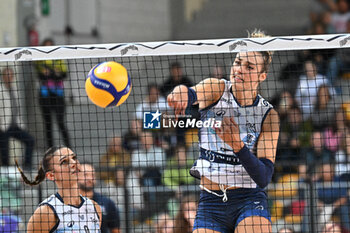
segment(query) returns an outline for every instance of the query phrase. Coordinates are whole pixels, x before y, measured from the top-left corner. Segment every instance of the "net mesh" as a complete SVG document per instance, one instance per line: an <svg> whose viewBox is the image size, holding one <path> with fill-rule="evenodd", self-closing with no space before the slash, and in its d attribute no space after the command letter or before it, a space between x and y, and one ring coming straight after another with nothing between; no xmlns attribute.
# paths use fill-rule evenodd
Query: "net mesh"
<svg viewBox="0 0 350 233"><path fill-rule="evenodd" d="M39 185L31 187L23 183L14 163L16 158L28 179L34 180L46 150L51 146L64 145L72 149L81 163L90 163L96 169L93 174L88 168L77 175L82 193L90 193L92 186L96 192L92 198L100 204L103 214L102 233L112 229L119 229L123 232L191 232L199 201L200 182L188 173L200 153L200 142L197 127L174 127L151 130L147 128L148 114L158 112L172 116L173 112L166 102L167 95L180 83L190 87L210 77L229 80L231 66L238 53L253 51L274 51L273 59L265 81L259 87L259 93L274 106L280 117L280 132L272 180L265 190L268 196L266 205L258 208L267 208L271 218L271 230L276 232L289 229L293 232L331 232L350 231L350 208L349 197L350 157L349 140L350 100L349 96L350 62L347 35L324 35L275 38L239 39L95 45L59 46L28 48L0 48L1 87L0 92L1 204L1 232L24 232L31 217L42 201L59 190L58 180L73 179L74 174L64 174L53 182L48 178ZM132 88L130 96L121 106L101 109L90 102L85 91L85 81L91 67L105 61L115 61L123 65L131 78ZM64 224L84 229L93 226L74 218L69 220L65 219ZM184 114L192 119L199 119L198 106L194 105ZM238 222L240 209L235 211L227 222L233 228ZM254 198L239 207L237 203L231 208L245 208ZM54 169L62 169L64 159L56 164ZM63 201L74 205L68 197L63 195ZM258 227L251 231L247 223L246 229L250 232L260 232ZM60 197L56 196L54 203L58 209ZM104 199L99 194L111 200Z"/></svg>

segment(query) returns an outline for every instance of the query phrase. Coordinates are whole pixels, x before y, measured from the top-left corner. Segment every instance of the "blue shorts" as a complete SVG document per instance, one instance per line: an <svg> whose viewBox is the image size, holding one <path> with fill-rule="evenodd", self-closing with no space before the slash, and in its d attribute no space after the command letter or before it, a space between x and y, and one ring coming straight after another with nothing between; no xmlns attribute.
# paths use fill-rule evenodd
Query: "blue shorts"
<svg viewBox="0 0 350 233"><path fill-rule="evenodd" d="M244 219L251 216L261 216L271 221L270 215L268 210L267 195L262 189L249 189L239 188L241 189L228 190L226 191L228 199L227 202L223 202L222 198L202 190L200 194L200 198L196 217L193 229L205 228L224 233L232 232L233 233L238 224ZM214 191L219 194L223 194L223 191Z"/></svg>

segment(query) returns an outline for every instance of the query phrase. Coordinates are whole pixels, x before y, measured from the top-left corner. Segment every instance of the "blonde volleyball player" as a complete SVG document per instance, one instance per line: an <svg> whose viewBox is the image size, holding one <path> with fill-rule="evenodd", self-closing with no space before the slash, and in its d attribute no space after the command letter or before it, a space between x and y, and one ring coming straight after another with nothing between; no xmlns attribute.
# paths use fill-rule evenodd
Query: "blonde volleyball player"
<svg viewBox="0 0 350 233"><path fill-rule="evenodd" d="M167 98L169 105L175 110L175 114L184 114L187 106L198 103L202 120L212 118L223 121L221 128L200 128L200 155L190 172L194 176L201 179L201 193L193 231L197 233L222 232L233 232L237 233L250 232L271 232L270 216L267 207L267 196L264 189L270 181L273 173L276 149L279 133L279 118L277 113L268 102L257 93L258 85L265 80L267 76L268 67L271 62L272 54L268 52L239 52L236 57L231 68L230 81L214 79L206 79L190 89L183 85L177 86ZM257 30L252 33L250 37L265 37L264 33Z"/></svg>
<svg viewBox="0 0 350 233"><path fill-rule="evenodd" d="M27 233L62 232L88 232L93 233L100 232L101 220L101 208L93 201L80 195L78 185L79 162L75 153L70 149L66 147L51 147L45 154L37 175L34 181L29 181L18 166L24 182L30 185L36 185L40 183L46 178L55 182L58 189L57 193L52 195L41 203L30 219L27 225Z"/></svg>

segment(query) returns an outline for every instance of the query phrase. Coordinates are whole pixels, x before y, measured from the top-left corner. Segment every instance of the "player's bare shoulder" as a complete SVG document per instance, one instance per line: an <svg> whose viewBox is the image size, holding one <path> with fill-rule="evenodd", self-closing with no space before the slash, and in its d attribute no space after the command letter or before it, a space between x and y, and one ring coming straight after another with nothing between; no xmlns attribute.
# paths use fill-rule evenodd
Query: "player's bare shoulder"
<svg viewBox="0 0 350 233"><path fill-rule="evenodd" d="M43 205L39 206L29 220L27 227L27 233L44 232L50 232L56 224L58 220L57 219L55 215L53 210L51 209L49 205Z"/></svg>
<svg viewBox="0 0 350 233"><path fill-rule="evenodd" d="M271 132L278 131L279 133L279 129L280 121L278 113L275 109L271 109L268 114L264 122L263 126L263 130L266 131Z"/></svg>

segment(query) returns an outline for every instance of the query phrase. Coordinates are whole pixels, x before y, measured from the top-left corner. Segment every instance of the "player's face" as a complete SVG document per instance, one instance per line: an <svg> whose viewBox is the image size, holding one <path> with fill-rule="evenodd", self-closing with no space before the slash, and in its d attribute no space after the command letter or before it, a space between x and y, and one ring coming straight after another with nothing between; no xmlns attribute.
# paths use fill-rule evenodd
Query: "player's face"
<svg viewBox="0 0 350 233"><path fill-rule="evenodd" d="M79 179L78 184L79 182L79 187L87 191L93 190L93 189L95 185L95 171L93 167L91 165L87 164L82 164L80 170L79 175Z"/></svg>
<svg viewBox="0 0 350 233"><path fill-rule="evenodd" d="M70 187L75 184L77 184L77 179L79 171L79 162L76 155L71 149L67 148L63 148L55 152L51 162L52 162L52 170L47 173L48 178L55 181L57 184L61 184L64 187Z"/></svg>
<svg viewBox="0 0 350 233"><path fill-rule="evenodd" d="M257 52L241 52L237 54L235 59L231 68L230 79L232 83L237 88L248 90L252 90L256 89L260 82L264 81L266 78L266 73L262 72L264 65L264 61L261 53Z"/></svg>

